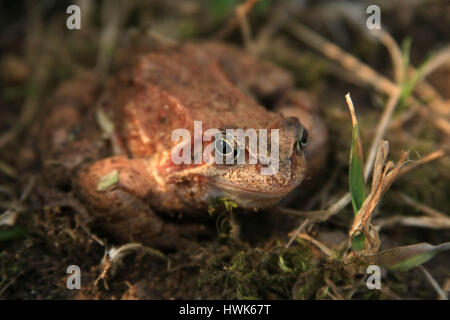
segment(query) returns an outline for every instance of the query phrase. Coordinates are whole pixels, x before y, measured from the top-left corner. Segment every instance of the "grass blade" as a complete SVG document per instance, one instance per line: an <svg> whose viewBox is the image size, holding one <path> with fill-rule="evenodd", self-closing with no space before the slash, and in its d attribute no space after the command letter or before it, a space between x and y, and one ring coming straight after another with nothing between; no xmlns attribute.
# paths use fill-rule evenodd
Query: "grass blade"
<svg viewBox="0 0 450 320"><path fill-rule="evenodd" d="M357 215L365 200L365 191L363 167L363 161L361 139L360 140L359 128L353 104L349 92L346 96L346 100L352 117L352 139L350 155L349 174L349 185L353 208L355 216ZM352 239L352 248L357 251L363 250L365 246L365 236L361 234Z"/></svg>
<svg viewBox="0 0 450 320"><path fill-rule="evenodd" d="M24 237L26 234L26 230L20 227L15 227L15 228L8 230L0 231L0 243L6 241L15 240Z"/></svg>
<svg viewBox="0 0 450 320"><path fill-rule="evenodd" d="M385 267L392 270L407 271L426 262L439 253L450 249L450 241L442 244L434 246L428 243L420 243L412 245L393 248L371 255L366 256L367 261L370 263Z"/></svg>
<svg viewBox="0 0 450 320"><path fill-rule="evenodd" d="M350 155L349 176L349 183L354 213L356 215L361 207L365 199L365 189L363 169L363 162L362 149L360 137L359 132L359 128L352 100L349 93L346 96L347 103L351 114L352 120L353 131L352 132L352 139Z"/></svg>

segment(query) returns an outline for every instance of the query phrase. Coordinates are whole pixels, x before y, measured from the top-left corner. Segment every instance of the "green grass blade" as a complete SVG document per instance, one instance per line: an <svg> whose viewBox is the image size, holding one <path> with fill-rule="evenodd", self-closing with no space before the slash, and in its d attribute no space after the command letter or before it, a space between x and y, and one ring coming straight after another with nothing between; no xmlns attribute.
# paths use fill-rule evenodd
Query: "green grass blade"
<svg viewBox="0 0 450 320"><path fill-rule="evenodd" d="M365 235L361 233L354 236L351 240L351 246L354 251L362 251L365 247Z"/></svg>
<svg viewBox="0 0 450 320"><path fill-rule="evenodd" d="M15 240L24 237L26 234L26 230L20 227L15 227L12 229L8 230L0 231L0 243L6 241Z"/></svg>
<svg viewBox="0 0 450 320"><path fill-rule="evenodd" d="M402 81L405 81L406 76L408 68L410 64L410 52L412 41L412 40L409 36L402 41L402 50L403 70Z"/></svg>
<svg viewBox="0 0 450 320"><path fill-rule="evenodd" d="M352 118L352 124L353 128L352 133L352 138L350 155L349 176L349 185L352 202L355 216L361 207L365 199L365 189L363 167L363 163L362 148L359 131L359 128L352 101L349 94L346 94L347 103L348 103Z"/></svg>
<svg viewBox="0 0 450 320"><path fill-rule="evenodd" d="M405 107L406 100L410 97L413 91L421 78L426 66L430 60L430 57L429 57L425 59L425 60L419 67L415 72L411 79L408 81L404 81L402 86L402 90L400 96L398 108L399 112L403 111Z"/></svg>

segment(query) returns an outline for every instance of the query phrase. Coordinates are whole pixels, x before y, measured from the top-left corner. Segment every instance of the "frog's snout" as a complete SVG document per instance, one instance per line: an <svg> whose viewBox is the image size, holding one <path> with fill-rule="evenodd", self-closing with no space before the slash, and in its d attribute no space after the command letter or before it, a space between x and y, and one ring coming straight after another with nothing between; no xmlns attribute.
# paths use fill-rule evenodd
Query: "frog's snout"
<svg viewBox="0 0 450 320"><path fill-rule="evenodd" d="M307 146L309 138L309 133L305 126L302 125L297 117L287 117L282 120L280 142L280 146L293 146L293 150L298 154L301 154Z"/></svg>
<svg viewBox="0 0 450 320"><path fill-rule="evenodd" d="M295 147L297 151L298 152L302 152L305 148L308 142L308 132L306 128L300 125L300 130L298 131L297 138L295 143Z"/></svg>

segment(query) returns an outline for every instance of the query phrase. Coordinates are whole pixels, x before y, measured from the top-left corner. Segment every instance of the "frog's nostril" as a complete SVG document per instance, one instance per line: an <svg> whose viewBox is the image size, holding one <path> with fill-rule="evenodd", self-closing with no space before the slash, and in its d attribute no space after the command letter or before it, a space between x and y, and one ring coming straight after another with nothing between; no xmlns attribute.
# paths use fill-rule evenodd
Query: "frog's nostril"
<svg viewBox="0 0 450 320"><path fill-rule="evenodd" d="M298 152L301 152L306 146L308 142L308 131L302 126L301 126L298 132L297 137L295 144L295 146Z"/></svg>

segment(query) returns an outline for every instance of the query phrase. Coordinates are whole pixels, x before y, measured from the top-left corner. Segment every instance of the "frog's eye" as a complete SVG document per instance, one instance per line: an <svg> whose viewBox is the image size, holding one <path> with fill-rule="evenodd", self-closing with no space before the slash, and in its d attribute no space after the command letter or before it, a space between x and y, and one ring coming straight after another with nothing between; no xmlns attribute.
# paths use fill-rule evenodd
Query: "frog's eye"
<svg viewBox="0 0 450 320"><path fill-rule="evenodd" d="M302 126L298 132L296 143L295 143L297 151L300 152L304 149L307 144L308 140L308 131L303 127Z"/></svg>
<svg viewBox="0 0 450 320"><path fill-rule="evenodd" d="M215 138L214 145L216 155L224 157L228 157L232 155L233 156L233 160L237 158L238 154L238 149L234 147L232 142L221 137L216 139Z"/></svg>

